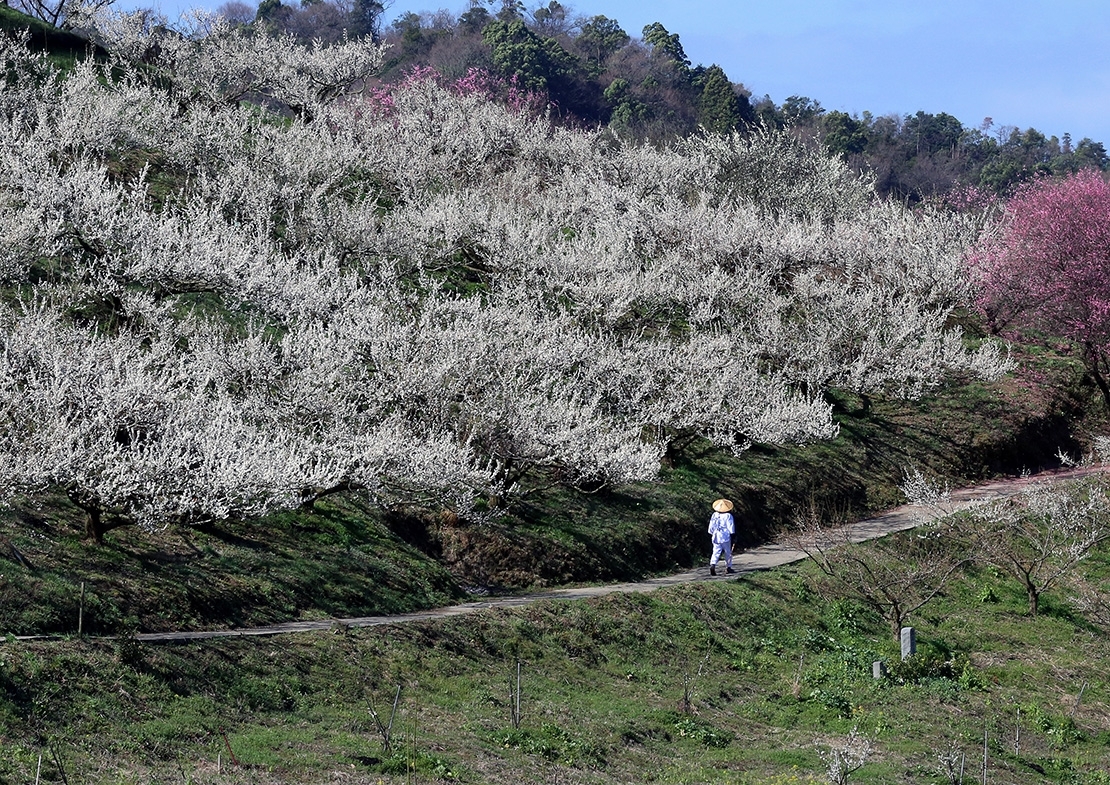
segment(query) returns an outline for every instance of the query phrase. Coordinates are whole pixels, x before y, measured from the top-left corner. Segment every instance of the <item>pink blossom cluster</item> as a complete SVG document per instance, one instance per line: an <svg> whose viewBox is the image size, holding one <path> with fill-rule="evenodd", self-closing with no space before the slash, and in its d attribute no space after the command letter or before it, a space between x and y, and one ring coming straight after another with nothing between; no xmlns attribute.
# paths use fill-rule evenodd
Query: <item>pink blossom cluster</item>
<svg viewBox="0 0 1110 785"><path fill-rule="evenodd" d="M1023 186L1006 205L999 231L986 237L970 255L968 261L973 281L978 285L977 304L996 330L1009 324L1037 327L1077 342L1090 349L1105 349L1110 342L1110 185L1101 173L1087 170L1060 180L1041 179Z"/></svg>
<svg viewBox="0 0 1110 785"><path fill-rule="evenodd" d="M433 67L416 64L406 72L404 77L398 84L383 84L367 91L365 100L382 114L390 115L395 109L395 96L398 90L411 89L426 83L434 83L461 96L476 95L502 104L519 113L538 113L548 106L550 102L547 96L538 92L522 88L516 75L506 78L495 75L483 68L470 67L464 76L451 80Z"/></svg>
<svg viewBox="0 0 1110 785"><path fill-rule="evenodd" d="M965 185L956 187L946 192L936 203L937 207L959 212L983 212L991 210L998 206L998 197L992 192L984 190L972 185Z"/></svg>

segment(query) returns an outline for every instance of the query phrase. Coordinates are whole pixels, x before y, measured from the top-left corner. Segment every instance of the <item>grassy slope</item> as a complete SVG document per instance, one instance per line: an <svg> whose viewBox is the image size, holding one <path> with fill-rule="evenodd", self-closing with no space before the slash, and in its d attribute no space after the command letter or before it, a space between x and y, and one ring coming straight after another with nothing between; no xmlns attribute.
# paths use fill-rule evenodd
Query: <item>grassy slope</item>
<svg viewBox="0 0 1110 785"><path fill-rule="evenodd" d="M633 579L687 567L706 557L704 523L708 502L721 495L737 500L743 546L765 541L810 505L859 515L898 504L903 468L913 465L942 476L969 480L1045 465L1060 446L1076 453L1095 425L1077 418L1089 391L1072 359L1033 348L1024 353L1022 374L995 385L962 384L915 403L877 402L868 413L848 400L837 440L793 449L754 448L738 457L697 444L662 474L659 483L589 495L557 491L533 497L496 525L461 525L428 513L388 513L363 506L355 498L333 499L312 513L292 512L205 528L144 532L124 527L109 533L102 548L82 540L82 515L60 496L31 499L0 513L0 631L18 634L76 631L82 583L85 591L82 630L94 633L258 625L293 619L393 613L451 603L465 596L465 587L510 588Z"/></svg>
<svg viewBox="0 0 1110 785"><path fill-rule="evenodd" d="M855 725L876 742L876 753L853 782L935 782L936 753L948 745L979 761L986 731L993 781L1106 783L1110 744L1106 636L1049 596L1042 618L1024 619L1020 595L994 574L973 574L917 620L924 650L957 664L911 684L870 680L870 661L894 656L882 623L849 603L826 603L811 593L802 567L730 584L701 585L585 603L547 603L530 609L393 629L146 648L125 638L0 644L0 782L32 782L38 755L45 752L44 780L60 781L59 762L73 781L152 782L414 781L458 778L470 782L818 782L821 742L838 743ZM720 494L738 501L744 545L764 541L808 504L858 514L896 504L902 470L911 465L967 480L1046 465L1059 447L1076 452L1099 423L1079 417L1092 395L1067 352L1024 347L1022 373L998 385L957 385L917 403L841 401L839 439L801 449L756 448L737 458L697 444L664 470L659 483L590 495L551 492L529 500L496 526L458 526L429 514L385 514L339 498L312 514L300 512L194 530L114 531L103 548L81 541L81 516L59 496L27 500L0 516L0 631L20 633L75 631L83 584L83 630L94 633L259 624L293 618L398 612L456 601L468 586L517 587L633 578L683 567L705 558L705 505ZM371 704L386 715L397 684L405 685L392 756L386 752L367 712ZM508 684L518 659L524 666L524 717L518 729L509 721ZM85 51L83 41L51 42L60 63ZM218 775L215 761L233 752L242 764ZM0 26L26 23L0 7ZM680 712L684 688L692 697L694 713ZM1092 565L1104 584L1110 564Z"/></svg>
<svg viewBox="0 0 1110 785"><path fill-rule="evenodd" d="M0 781L30 782L40 752L46 752L45 774L56 781L55 750L71 781L236 783L321 782L383 783L457 781L473 783L561 782L568 783L796 783L825 781L822 753L842 745L853 729L871 741L874 750L852 783L938 783L937 756L949 748L965 756L969 781L979 781L986 732L989 782L1105 784L1110 766L1110 638L1053 598L1036 620L1024 616L1024 598L1016 586L989 572L971 572L916 618L920 663L898 679L872 680L870 663L879 658L897 667L897 652L884 623L850 601L826 602L813 592L807 564L732 582L682 586L647 595L614 596L587 602L557 601L441 622L254 640L233 639L174 646L144 646L124 639L0 644L0 734L8 757L0 756ZM398 684L403 687L389 753L372 722L371 707L387 722ZM520 727L511 720L510 691L519 661L522 675ZM1105 553L1084 568L1105 585L1110 576L1110 559Z"/></svg>
<svg viewBox="0 0 1110 785"><path fill-rule="evenodd" d="M0 629L11 633L74 632L80 613L83 631L93 634L112 634L126 631L254 626L292 619L389 613L449 604L464 596L445 568L395 536L352 500L309 514L276 514L264 520L242 521L196 529L172 529L151 533L125 528L114 530L100 548L79 536L80 512L59 496L27 501L5 514L0 529ZM82 583L85 595L81 611Z"/></svg>
<svg viewBox="0 0 1110 785"><path fill-rule="evenodd" d="M47 51L51 61L60 66L68 66L88 53L90 46L89 41L73 33L57 29L35 18L4 5L0 9L0 31L8 33L17 37L27 34L29 47L36 51ZM95 47L96 55L102 55L104 51Z"/></svg>
<svg viewBox="0 0 1110 785"><path fill-rule="evenodd" d="M1105 634L1050 594L1038 619L1025 618L1022 592L996 573L974 572L914 619L924 657L923 678L911 683L871 680L871 661L898 659L884 623L850 602L827 602L814 592L805 565L732 583L691 585L642 596L541 604L532 608L401 627L171 646L143 646L125 638L0 644L0 740L11 760L0 760L0 781L29 781L41 751L55 780L54 750L72 782L316 782L342 775L349 782L693 782L823 782L822 750L841 743L855 726L873 741L876 750L852 782L936 782L937 755L949 747L966 756L968 771L980 771L985 730L992 782L1103 784L1110 762L1110 645ZM80 521L64 503L50 498L5 516L0 531L0 612L7 630L74 629L80 580L86 580L86 629L100 631L253 623L302 616L374 613L436 604L460 597L459 585L477 573L538 581L632 576L704 558L704 504L719 492L738 499L753 542L809 503L858 511L893 504L902 467L911 463L949 475L981 477L1003 469L1035 468L1062 446L1074 449L1099 423L1077 417L1090 392L1068 355L1029 347L1018 375L995 386L959 386L913 406L887 403L844 415L840 439L803 449L750 451L739 458L696 449L664 473L661 484L616 493L539 499L502 525L477 528L379 514L343 499L315 514L293 513L201 531L114 531L101 549L79 541ZM385 750L368 708L387 716L397 685L404 686L392 755ZM522 722L513 728L508 693L518 659L523 672ZM1110 556L1087 565L1101 586L1110 585ZM685 689L693 700L693 713L681 712ZM239 764L215 773L233 752ZM13 543L33 570L12 558ZM541 555L555 553L556 572Z"/></svg>

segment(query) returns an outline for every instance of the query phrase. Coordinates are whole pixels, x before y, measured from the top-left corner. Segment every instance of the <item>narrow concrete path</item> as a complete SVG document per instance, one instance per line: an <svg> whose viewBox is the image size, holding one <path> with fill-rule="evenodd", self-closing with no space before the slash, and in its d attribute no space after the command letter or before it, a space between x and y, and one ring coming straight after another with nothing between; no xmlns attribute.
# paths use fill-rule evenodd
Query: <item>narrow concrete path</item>
<svg viewBox="0 0 1110 785"><path fill-rule="evenodd" d="M708 567L703 566L687 571L643 581L551 590L470 602L447 607L405 614L290 622L262 627L222 630L145 633L134 635L135 640L152 643L193 641L214 638L269 636L301 632L398 624L467 615L488 609L518 607L544 600L578 600L618 593L648 592L671 586L701 581L721 581L735 579L721 570L715 578L709 575ZM912 505L905 505L848 525L842 530L852 542L861 542L918 526L943 514L950 513L975 503L1015 495L1030 484L1040 481L1072 479L1103 471L1103 466L1092 466L1003 479L953 491L941 509ZM805 559L805 553L785 543L776 542L734 554L733 565L737 574L770 569ZM16 636L17 640L43 639L56 636Z"/></svg>

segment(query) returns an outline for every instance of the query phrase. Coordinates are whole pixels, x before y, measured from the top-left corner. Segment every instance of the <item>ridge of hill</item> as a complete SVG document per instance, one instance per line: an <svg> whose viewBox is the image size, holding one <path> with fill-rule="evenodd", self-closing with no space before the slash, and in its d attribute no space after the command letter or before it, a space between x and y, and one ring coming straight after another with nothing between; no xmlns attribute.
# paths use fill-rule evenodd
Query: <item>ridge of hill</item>
<svg viewBox="0 0 1110 785"><path fill-rule="evenodd" d="M56 28L40 20L19 11L5 4L0 6L0 30L18 38L23 35L27 35L29 47L35 51L45 51L55 65L71 65L74 61L87 55L92 51L98 58L105 54L104 50L73 32Z"/></svg>
<svg viewBox="0 0 1110 785"><path fill-rule="evenodd" d="M1040 616L1027 618L1021 589L990 568L971 567L919 618L922 656L900 665L885 622L858 602L823 596L809 564L735 581L700 582L658 593L494 610L466 619L299 634L269 644L237 639L151 647L132 634L188 626L200 629L419 610L474 596L658 575L702 561L707 552L704 526L709 501L724 494L736 501L743 547L766 541L809 511L853 518L896 504L906 468L961 482L1052 466L1058 451L1081 454L1107 421L1073 348L1056 341L1030 340L1014 347L1018 371L996 384L953 381L918 401L869 400L832 393L840 437L804 447L754 447L737 456L696 441L671 455L657 482L582 492L554 488L518 503L493 523L469 524L427 508L374 509L353 494L328 497L313 509L158 530L114 529L99 544L83 541L81 513L59 491L22 499L0 515L0 633L62 632L63 641L0 642L0 781L185 782L233 783L459 781L482 783L734 782L741 785L814 783L836 754L858 753L861 738L878 751L854 781L880 784L940 781L937 758L955 763L980 754L985 772L1015 784L1105 785L1110 760L1106 620L1078 613L1059 596L1046 597ZM1085 566L1103 586L1110 567L1103 552ZM891 662L888 678L872 678L874 661Z"/></svg>

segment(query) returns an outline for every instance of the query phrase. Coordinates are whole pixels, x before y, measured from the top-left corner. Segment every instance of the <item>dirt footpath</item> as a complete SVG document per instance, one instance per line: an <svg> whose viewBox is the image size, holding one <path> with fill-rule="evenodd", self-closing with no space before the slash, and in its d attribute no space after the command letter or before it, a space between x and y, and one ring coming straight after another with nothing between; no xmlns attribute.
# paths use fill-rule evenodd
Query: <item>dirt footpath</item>
<svg viewBox="0 0 1110 785"><path fill-rule="evenodd" d="M577 588L558 589L472 602L410 614L293 622L263 627L228 630L138 634L134 639L145 642L171 642L223 637L269 636L288 633L405 623L471 614L485 609L518 607L542 600L563 599L571 600L597 597L613 593L648 592L670 586L698 581L733 580L734 576L725 575L723 569L717 577L710 576L706 565L691 570L663 577L636 582ZM861 542L915 527L944 513L952 512L976 502L1012 496L1036 481L1072 479L1103 471L1104 467L1096 466L1049 472L995 481L953 491L940 510L916 505L906 505L848 525L846 534L854 542ZM782 543L773 543L735 554L732 565L738 574L777 567L807 558L802 551Z"/></svg>

